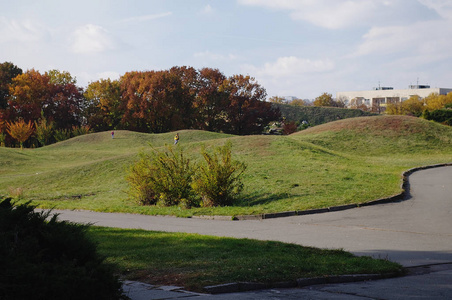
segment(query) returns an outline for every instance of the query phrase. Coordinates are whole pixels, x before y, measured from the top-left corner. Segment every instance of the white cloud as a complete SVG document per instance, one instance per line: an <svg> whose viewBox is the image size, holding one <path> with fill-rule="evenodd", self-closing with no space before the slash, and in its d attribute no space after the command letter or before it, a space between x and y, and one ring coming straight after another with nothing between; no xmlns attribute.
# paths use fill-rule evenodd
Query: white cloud
<svg viewBox="0 0 452 300"><path fill-rule="evenodd" d="M74 53L88 54L93 53L98 53L113 49L114 47L114 43L108 32L103 28L99 26L91 24L88 24L78 28L74 31L72 35L71 48Z"/></svg>
<svg viewBox="0 0 452 300"><path fill-rule="evenodd" d="M332 61L328 59L324 60L316 60L304 59L293 56L287 57L281 57L276 60L276 62L266 63L261 67L247 66L256 74L257 78L262 76L269 77L267 76L278 78L287 77L291 77L302 74L311 73L316 73L329 71L333 70L335 65Z"/></svg>
<svg viewBox="0 0 452 300"><path fill-rule="evenodd" d="M441 16L446 19L452 19L452 1L450 0L417 0L421 3L427 7L434 10Z"/></svg>
<svg viewBox="0 0 452 300"><path fill-rule="evenodd" d="M293 20L305 21L319 27L330 29L335 29L356 28L362 26L379 26L412 23L422 20L434 19L437 15L450 17L452 13L451 0L420 0L416 1L408 0L302 0L237 0L239 4L253 6L259 6L274 10L287 11L290 16Z"/></svg>
<svg viewBox="0 0 452 300"><path fill-rule="evenodd" d="M38 23L27 20L11 20L7 18L0 16L0 42L8 42L12 41L23 42L34 42L38 41L42 39L48 34L48 30L42 25Z"/></svg>
<svg viewBox="0 0 452 300"><path fill-rule="evenodd" d="M292 19L306 21L320 27L331 29L337 29L349 27L361 22L367 22L375 13L377 6L387 6L387 1L379 0L342 1L332 0L281 0L277 1L269 0L237 0L241 4L246 5L261 6L277 10L288 10Z"/></svg>
<svg viewBox="0 0 452 300"><path fill-rule="evenodd" d="M407 56L417 59L412 61L413 65L421 60L423 62L440 60L448 57L452 57L450 50L452 47L452 41L450 38L452 35L452 20L441 20L437 21L421 22L410 26L376 27L371 29L368 33L364 35L362 43L354 54L359 56L368 55L404 54L405 52Z"/></svg>
<svg viewBox="0 0 452 300"><path fill-rule="evenodd" d="M137 16L124 19L119 22L121 23L132 23L141 22L158 19L167 17L172 15L172 12L167 12L163 13L157 14L152 14L141 16Z"/></svg>
<svg viewBox="0 0 452 300"><path fill-rule="evenodd" d="M244 72L256 78L259 83L267 89L269 96L279 95L280 96L295 96L304 98L309 97L316 97L314 90L323 90L326 79L331 73L335 71L336 67L335 63L329 59L318 59L314 60L292 56L281 57L272 62L266 62L263 66L259 67L251 65L242 65L241 68Z"/></svg>

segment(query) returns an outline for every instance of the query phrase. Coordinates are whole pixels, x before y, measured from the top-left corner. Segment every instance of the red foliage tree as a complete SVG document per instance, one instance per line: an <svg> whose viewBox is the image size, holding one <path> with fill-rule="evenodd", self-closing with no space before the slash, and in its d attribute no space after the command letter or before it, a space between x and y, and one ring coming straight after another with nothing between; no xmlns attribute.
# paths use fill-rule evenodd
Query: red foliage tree
<svg viewBox="0 0 452 300"><path fill-rule="evenodd" d="M186 128L190 128L191 116L191 108L190 97L187 96L189 91L184 88L181 78L175 74L168 71L149 71L147 72L133 72L127 73L121 78L122 98L123 102L122 107L124 111L122 122L125 127L132 130L157 133Z"/></svg>
<svg viewBox="0 0 452 300"><path fill-rule="evenodd" d="M13 121L22 118L26 121L36 121L43 116L47 119L55 122L57 128L69 128L80 124L81 110L81 106L83 97L81 88L77 87L74 80L67 80L68 73L63 73L59 77L59 71L55 70L51 73L42 74L32 69L14 78L10 86L10 95L7 109L5 110L6 120Z"/></svg>
<svg viewBox="0 0 452 300"><path fill-rule="evenodd" d="M226 108L226 113L225 117L226 121L222 131L240 135L251 134L255 134L263 132L264 128L269 122L280 118L280 114L279 109L272 107L271 103L264 101L266 97L266 92L251 76L234 75L223 82L223 86L219 90L227 93L229 102Z"/></svg>
<svg viewBox="0 0 452 300"><path fill-rule="evenodd" d="M225 91L219 90L226 78L218 69L204 68L200 70L199 85L198 92L194 102L195 115L194 117L197 130L198 129L212 131L217 131L224 127L226 121L224 116L228 102L228 95Z"/></svg>

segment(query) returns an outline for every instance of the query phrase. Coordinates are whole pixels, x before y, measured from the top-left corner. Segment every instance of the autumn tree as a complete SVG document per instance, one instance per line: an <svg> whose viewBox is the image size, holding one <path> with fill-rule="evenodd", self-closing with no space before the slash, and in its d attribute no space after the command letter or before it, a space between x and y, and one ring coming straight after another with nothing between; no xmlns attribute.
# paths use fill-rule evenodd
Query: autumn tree
<svg viewBox="0 0 452 300"><path fill-rule="evenodd" d="M336 105L335 101L333 99L332 95L327 93L324 93L316 98L315 97L314 103L313 101L314 106L331 107L335 107Z"/></svg>
<svg viewBox="0 0 452 300"><path fill-rule="evenodd" d="M228 94L228 104L225 110L225 125L221 130L228 133L243 135L246 134L254 134L263 132L265 126L271 121L278 120L280 117L279 109L273 107L271 103L265 102L266 94L265 89L258 84L255 79L249 76L238 75L234 75L225 80L219 90Z"/></svg>
<svg viewBox="0 0 452 300"><path fill-rule="evenodd" d="M297 106L307 106L306 101L305 101L301 99L294 99L288 103L290 104L288 105Z"/></svg>
<svg viewBox="0 0 452 300"><path fill-rule="evenodd" d="M19 75L22 74L22 69L19 68L10 62L5 62L1 64L0 65L0 109L5 109L7 106L7 102L10 94L10 90L9 89L13 79L14 78Z"/></svg>
<svg viewBox="0 0 452 300"><path fill-rule="evenodd" d="M447 104L452 103L452 92L445 95L440 95L436 93L433 93L428 96L424 98L425 108L427 110L432 111L436 110L443 109Z"/></svg>
<svg viewBox="0 0 452 300"><path fill-rule="evenodd" d="M228 104L228 94L220 88L227 77L217 69L204 68L199 71L199 81L197 94L194 103L194 110L195 128L203 130L214 131L218 131L225 126L226 121L225 116L226 107Z"/></svg>
<svg viewBox="0 0 452 300"><path fill-rule="evenodd" d="M46 118L53 120L58 128L70 129L74 126L79 126L83 122L81 119L83 99L83 89L76 85L76 79L71 76L68 72L61 72L57 70L52 70L54 73L45 73L49 77L49 81L51 98L46 101L43 111Z"/></svg>
<svg viewBox="0 0 452 300"><path fill-rule="evenodd" d="M118 80L103 79L96 81L89 84L84 94L85 100L83 107L84 109L84 116L87 120L87 122L94 130L99 131L114 129L118 129L120 126L121 119L123 115L123 111L121 108L121 94L120 83Z"/></svg>
<svg viewBox="0 0 452 300"><path fill-rule="evenodd" d="M190 109L187 111L185 110L190 104L191 97L187 97L187 91L183 86L182 79L175 74L168 71L149 71L145 72L129 72L120 78L122 93L122 107L124 114L121 121L124 126L129 129L144 132L152 132L157 133L189 128L191 121Z"/></svg>
<svg viewBox="0 0 452 300"><path fill-rule="evenodd" d="M7 110L5 112L7 120L12 121L22 117L25 121L36 121L43 115L46 119L54 121L58 128L69 128L80 124L82 97L81 89L75 85L75 79L68 79L68 73L66 72L59 76L59 71L56 70L42 74L32 69L14 78L10 86L10 97Z"/></svg>
<svg viewBox="0 0 452 300"><path fill-rule="evenodd" d="M7 121L7 131L11 137L12 137L17 140L20 144L21 149L23 149L23 143L33 134L34 130L31 120L26 123L23 119L19 119L19 121L11 123Z"/></svg>
<svg viewBox="0 0 452 300"><path fill-rule="evenodd" d="M284 97L274 96L273 96L269 98L268 101L274 103L285 104L287 102Z"/></svg>
<svg viewBox="0 0 452 300"><path fill-rule="evenodd" d="M51 90L49 84L49 77L38 72L32 69L15 77L10 86L10 94L11 96L8 102L8 107L5 114L7 119L11 121L17 120L18 118L22 118L27 121L32 120L38 120L41 116L41 112L46 103L48 102L51 97Z"/></svg>

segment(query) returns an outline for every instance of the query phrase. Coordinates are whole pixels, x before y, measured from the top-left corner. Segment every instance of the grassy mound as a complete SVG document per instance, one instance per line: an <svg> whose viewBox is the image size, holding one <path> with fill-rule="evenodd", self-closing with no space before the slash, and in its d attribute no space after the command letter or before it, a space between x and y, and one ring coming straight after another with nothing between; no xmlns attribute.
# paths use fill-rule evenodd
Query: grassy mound
<svg viewBox="0 0 452 300"><path fill-rule="evenodd" d="M115 131L115 139L111 139L110 131L81 136L43 148L25 150L0 148L0 194L36 201L41 207L51 207L71 209L86 209L111 212L116 211L149 214L170 214L180 216L203 215L230 215L255 214L326 207L352 203L360 203L400 193L401 172L416 166L452 162L452 128L417 118L398 116L374 116L341 120L322 125L288 136L237 136L193 130L179 131L180 139L179 145L192 160L201 159L199 152L202 145L206 147L223 145L229 140L232 144L233 156L248 165L243 181L245 188L242 200L229 207L185 209L176 208L143 207L129 200L126 192L128 188L125 178L129 168L137 160L139 151L150 151L149 143L155 148L171 144L175 133L149 134L121 131Z"/></svg>

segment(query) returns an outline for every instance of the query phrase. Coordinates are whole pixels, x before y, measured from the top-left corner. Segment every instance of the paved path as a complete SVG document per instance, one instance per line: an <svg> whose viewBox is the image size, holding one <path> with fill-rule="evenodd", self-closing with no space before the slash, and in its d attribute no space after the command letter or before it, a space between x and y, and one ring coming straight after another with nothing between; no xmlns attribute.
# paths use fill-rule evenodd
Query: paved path
<svg viewBox="0 0 452 300"><path fill-rule="evenodd" d="M56 211L62 214L59 218L73 221L94 223L94 225L127 228L139 228L149 230L196 233L210 235L269 240L274 240L324 248L342 248L358 255L369 255L375 257L386 258L400 263L405 266L412 266L439 263L452 262L452 167L441 167L416 172L410 175L410 194L407 200L396 203L350 209L350 210L313 215L299 216L261 220L231 221L195 219L185 219L166 217L72 211ZM443 286L449 292L448 296L452 297L452 284ZM452 282L452 272L445 271L448 279Z"/></svg>

